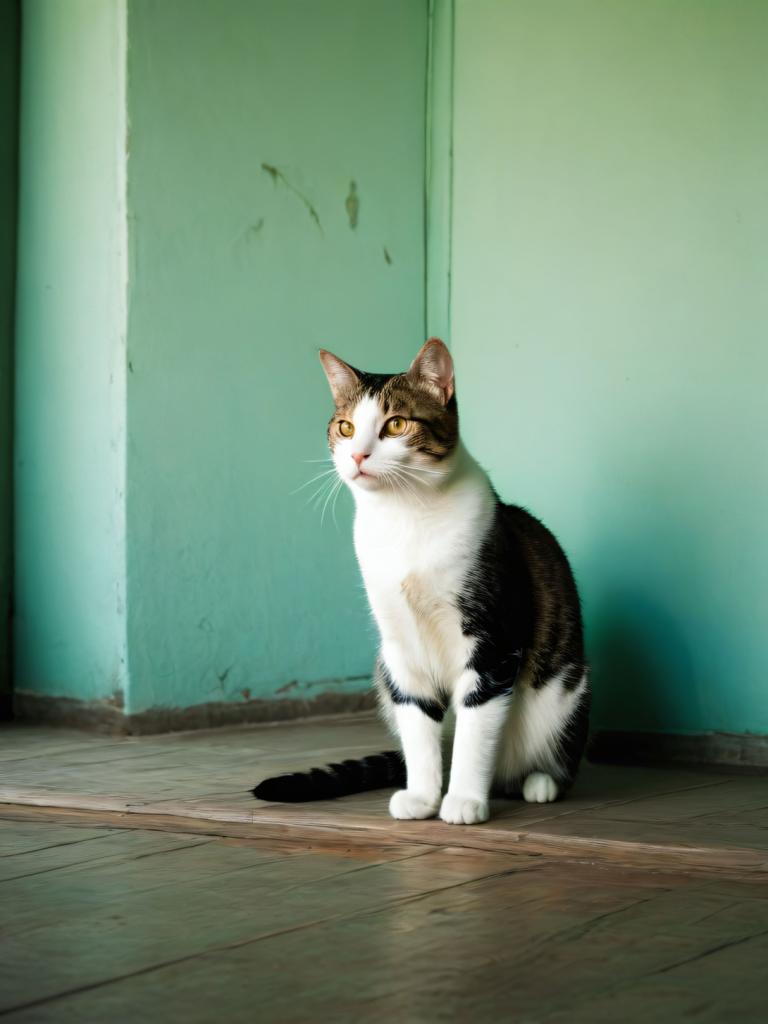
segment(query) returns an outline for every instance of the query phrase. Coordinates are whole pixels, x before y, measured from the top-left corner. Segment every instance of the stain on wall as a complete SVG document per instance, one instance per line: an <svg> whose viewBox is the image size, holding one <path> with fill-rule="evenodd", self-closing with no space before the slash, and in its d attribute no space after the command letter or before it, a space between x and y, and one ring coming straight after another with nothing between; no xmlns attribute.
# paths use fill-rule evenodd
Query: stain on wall
<svg viewBox="0 0 768 1024"><path fill-rule="evenodd" d="M349 191L345 200L345 208L350 228L353 230L357 228L359 213L360 202L357 190L357 185L355 181L351 181L349 187Z"/></svg>
<svg viewBox="0 0 768 1024"><path fill-rule="evenodd" d="M306 195L289 180L284 171L271 164L263 162L261 166L263 171L269 175L275 185L281 184L299 200L305 207L311 219L323 235L323 230L319 215L314 205Z"/></svg>

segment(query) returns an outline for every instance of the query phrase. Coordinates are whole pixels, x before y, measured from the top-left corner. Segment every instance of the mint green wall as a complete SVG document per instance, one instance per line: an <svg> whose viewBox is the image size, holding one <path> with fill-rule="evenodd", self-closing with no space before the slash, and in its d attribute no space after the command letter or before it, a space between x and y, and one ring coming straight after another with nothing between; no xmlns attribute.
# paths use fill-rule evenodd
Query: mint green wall
<svg viewBox="0 0 768 1024"><path fill-rule="evenodd" d="M10 636L10 610L12 575L12 444L13 422L13 348L15 292L17 195L18 135L19 9L15 0L5 0L0 6L0 715L7 704L11 680Z"/></svg>
<svg viewBox="0 0 768 1024"><path fill-rule="evenodd" d="M125 687L124 546L123 509L125 254L122 173L124 154L123 52L124 12L121 3L110 0L26 0L23 7L22 90L16 384L16 687L43 695L108 698Z"/></svg>
<svg viewBox="0 0 768 1024"><path fill-rule="evenodd" d="M315 350L326 345L367 368L384 370L405 365L424 338L424 123L427 4L411 0L195 0L130 0L128 14L130 278L128 406L128 629L131 679L129 710L271 696L291 682L320 682L309 694L330 687L323 680L369 675L374 643L351 546L348 497L340 497L336 525L305 504L312 489L291 493L323 467L303 460L323 458L330 402ZM345 204L354 180L360 215L353 230Z"/></svg>
<svg viewBox="0 0 768 1024"><path fill-rule="evenodd" d="M526 503L557 531L572 556L583 590L597 694L596 725L609 728L768 732L761 640L768 572L763 526L768 517L764 338L768 321L768 144L766 140L768 8L759 2L635 0L455 0L390 0L162 0L26 0L24 5L16 439L17 686L42 694L106 700L124 690L127 710L315 692L358 685L369 669L374 640L352 553L348 497L324 524L296 488L320 469L329 399L315 353L321 344L372 370L403 367L429 330L452 334L465 436L507 499ZM359 203L357 226L350 225L350 182Z"/></svg>
<svg viewBox="0 0 768 1024"><path fill-rule="evenodd" d="M429 17L428 85L425 133L426 139L426 272L425 277L426 335L448 340L450 336L450 293L452 173L453 59L454 0L429 0Z"/></svg>
<svg viewBox="0 0 768 1024"><path fill-rule="evenodd" d="M503 0L458 0L456 15L452 295L452 332L465 434L506 498L527 504L557 531L573 558L585 600L597 695L596 722L603 727L679 731L717 730L767 732L765 623L768 588L768 402L766 398L768 315L768 4L725 0L551 0L536 4Z"/></svg>
<svg viewBox="0 0 768 1024"><path fill-rule="evenodd" d="M174 2L71 0L64 4L25 0L23 54L17 401L17 687L36 694L121 701L128 711L281 694L292 696L357 686L369 672L374 642L351 550L348 498L339 499L338 526L305 505L311 490L291 493L323 467L307 460L325 457L324 431L331 404L315 350L324 344L373 369L403 366L424 338L424 190L427 3L385 0Z"/></svg>

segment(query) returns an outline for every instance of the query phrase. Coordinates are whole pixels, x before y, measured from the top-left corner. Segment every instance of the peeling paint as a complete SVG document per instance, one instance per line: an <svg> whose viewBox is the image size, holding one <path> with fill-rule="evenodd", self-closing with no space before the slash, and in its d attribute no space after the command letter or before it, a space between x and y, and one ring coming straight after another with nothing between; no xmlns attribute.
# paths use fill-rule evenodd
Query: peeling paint
<svg viewBox="0 0 768 1024"><path fill-rule="evenodd" d="M247 224L236 234L231 243L236 253L243 253L247 251L252 243L256 243L262 236L262 232L266 222L266 218L262 216L256 220Z"/></svg>
<svg viewBox="0 0 768 1024"><path fill-rule="evenodd" d="M251 688L245 688L240 691L241 695L246 701L251 699Z"/></svg>
<svg viewBox="0 0 768 1024"><path fill-rule="evenodd" d="M356 181L350 181L349 192L345 201L345 207L347 214L350 228L354 230L357 226L358 220L360 202L357 193L357 188Z"/></svg>
<svg viewBox="0 0 768 1024"><path fill-rule="evenodd" d="M310 216L316 224L321 234L324 234L321 222L316 209L309 199L297 188L291 183L280 169L263 161L261 165L263 171L270 175L275 185L277 185L278 181L282 182L289 191L296 195L305 206Z"/></svg>
<svg viewBox="0 0 768 1024"><path fill-rule="evenodd" d="M298 687L299 685L298 680L292 680L275 691L275 694L282 694Z"/></svg>

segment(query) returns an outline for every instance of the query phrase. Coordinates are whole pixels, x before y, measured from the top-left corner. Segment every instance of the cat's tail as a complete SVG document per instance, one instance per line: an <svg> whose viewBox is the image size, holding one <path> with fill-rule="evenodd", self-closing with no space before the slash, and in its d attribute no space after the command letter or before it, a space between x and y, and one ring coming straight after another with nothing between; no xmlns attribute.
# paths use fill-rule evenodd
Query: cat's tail
<svg viewBox="0 0 768 1024"><path fill-rule="evenodd" d="M256 798L276 802L303 802L330 799L361 792L392 787L404 787L406 777L405 766L401 751L387 751L357 760L349 760L304 772L290 773L266 779L257 785L252 792Z"/></svg>

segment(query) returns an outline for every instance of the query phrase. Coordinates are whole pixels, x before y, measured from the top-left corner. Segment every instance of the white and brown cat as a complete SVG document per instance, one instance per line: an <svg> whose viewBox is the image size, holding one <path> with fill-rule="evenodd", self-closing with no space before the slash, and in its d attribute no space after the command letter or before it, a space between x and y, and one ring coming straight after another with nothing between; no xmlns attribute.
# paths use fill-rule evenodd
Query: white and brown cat
<svg viewBox="0 0 768 1024"><path fill-rule="evenodd" d="M361 372L324 349L319 353L336 406L328 427L328 441L337 473L352 492L356 504L354 546L381 641L374 679L384 714L399 739L401 750L266 780L253 790L258 799L305 802L398 784L389 804L392 816L403 819L440 817L446 822L469 825L488 819L490 793L521 794L527 802L553 802L572 784L587 738L590 695L577 588L566 557L552 533L524 509L501 502L485 473L460 442L452 357L442 341L429 339L406 372L390 375ZM444 721L449 718L452 752L447 792L443 793Z"/></svg>

